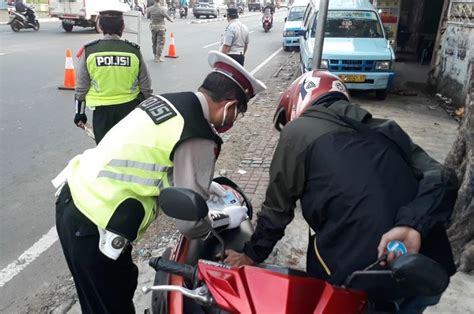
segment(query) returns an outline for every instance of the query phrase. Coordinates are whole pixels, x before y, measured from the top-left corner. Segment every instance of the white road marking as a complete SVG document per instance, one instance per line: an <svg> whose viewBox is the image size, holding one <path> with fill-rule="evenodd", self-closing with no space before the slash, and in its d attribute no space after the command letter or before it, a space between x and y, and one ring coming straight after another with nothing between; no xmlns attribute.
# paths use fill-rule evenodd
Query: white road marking
<svg viewBox="0 0 474 314"><path fill-rule="evenodd" d="M252 76L253 75L259 71L262 68L273 58L280 52L284 49L281 47L276 51L259 65L254 69L251 72Z"/></svg>
<svg viewBox="0 0 474 314"><path fill-rule="evenodd" d="M204 49L215 45L216 45L220 44L220 42L216 42L211 44L201 47Z"/></svg>
<svg viewBox="0 0 474 314"><path fill-rule="evenodd" d="M6 53L1 52L0 55L1 56L5 55Z"/></svg>
<svg viewBox="0 0 474 314"><path fill-rule="evenodd" d="M58 239L55 225L52 228L27 250L22 254L12 263L0 271L0 287L4 286L5 284L13 278L44 252L55 243Z"/></svg>

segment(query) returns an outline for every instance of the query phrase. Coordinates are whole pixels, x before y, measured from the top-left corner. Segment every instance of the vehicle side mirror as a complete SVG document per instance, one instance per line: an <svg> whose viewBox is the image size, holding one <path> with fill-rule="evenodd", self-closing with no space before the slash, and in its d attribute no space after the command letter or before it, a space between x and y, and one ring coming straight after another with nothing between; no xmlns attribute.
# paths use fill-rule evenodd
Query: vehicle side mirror
<svg viewBox="0 0 474 314"><path fill-rule="evenodd" d="M307 30L305 29L300 29L298 32L298 36L303 36L306 41L307 37L306 39Z"/></svg>
<svg viewBox="0 0 474 314"><path fill-rule="evenodd" d="M287 21L287 17L285 17L284 19L285 23Z"/></svg>
<svg viewBox="0 0 474 314"><path fill-rule="evenodd" d="M162 189L158 199L158 204L166 215L173 218L181 220L194 221L200 220L208 215L208 207L203 197L197 193L190 189L174 187Z"/></svg>

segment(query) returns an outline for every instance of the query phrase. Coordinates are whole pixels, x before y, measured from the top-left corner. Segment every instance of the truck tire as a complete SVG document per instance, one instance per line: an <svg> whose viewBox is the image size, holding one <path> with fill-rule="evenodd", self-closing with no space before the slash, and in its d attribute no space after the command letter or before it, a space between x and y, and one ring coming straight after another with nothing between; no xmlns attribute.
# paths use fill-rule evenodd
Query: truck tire
<svg viewBox="0 0 474 314"><path fill-rule="evenodd" d="M99 20L98 18L94 24L94 28L96 32L97 33L101 33L101 30L99 24Z"/></svg>
<svg viewBox="0 0 474 314"><path fill-rule="evenodd" d="M385 100L388 94L388 89L377 89L376 92L376 98L379 100Z"/></svg>
<svg viewBox="0 0 474 314"><path fill-rule="evenodd" d="M65 23L63 20L62 25L63 29L67 32L71 32L73 29L73 25L68 23Z"/></svg>

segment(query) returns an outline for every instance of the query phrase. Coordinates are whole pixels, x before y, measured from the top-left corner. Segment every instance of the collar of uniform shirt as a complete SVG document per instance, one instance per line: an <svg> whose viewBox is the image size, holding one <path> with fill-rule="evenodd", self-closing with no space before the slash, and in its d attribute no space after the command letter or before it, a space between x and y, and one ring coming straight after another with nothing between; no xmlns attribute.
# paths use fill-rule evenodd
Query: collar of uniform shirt
<svg viewBox="0 0 474 314"><path fill-rule="evenodd" d="M209 122L209 109L207 100L204 95L200 92L196 92L195 94L198 98L200 102L205 119Z"/></svg>
<svg viewBox="0 0 474 314"><path fill-rule="evenodd" d="M117 39L121 39L121 37L115 34L113 35L109 34L105 34L103 38L105 40Z"/></svg>
<svg viewBox="0 0 474 314"><path fill-rule="evenodd" d="M235 18L237 19L233 19L228 22L228 24L231 24L239 21L239 18Z"/></svg>

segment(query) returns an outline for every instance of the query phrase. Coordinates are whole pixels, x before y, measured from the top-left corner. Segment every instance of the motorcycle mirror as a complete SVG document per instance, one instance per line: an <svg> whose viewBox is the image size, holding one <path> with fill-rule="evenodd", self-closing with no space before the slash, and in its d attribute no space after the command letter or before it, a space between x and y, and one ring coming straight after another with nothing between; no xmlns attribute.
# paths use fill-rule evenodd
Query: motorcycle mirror
<svg viewBox="0 0 474 314"><path fill-rule="evenodd" d="M420 254L406 254L396 258L390 266L393 272L394 279L404 284L404 291L412 295L433 296L441 294L447 287L449 283L449 277L444 268L438 263L430 258Z"/></svg>
<svg viewBox="0 0 474 314"><path fill-rule="evenodd" d="M174 187L162 189L157 202L165 214L170 217L181 220L194 221L199 220L207 216L208 208L206 202L202 196L190 189Z"/></svg>

